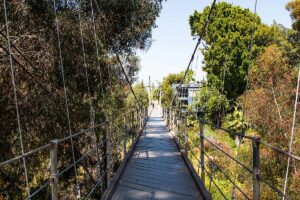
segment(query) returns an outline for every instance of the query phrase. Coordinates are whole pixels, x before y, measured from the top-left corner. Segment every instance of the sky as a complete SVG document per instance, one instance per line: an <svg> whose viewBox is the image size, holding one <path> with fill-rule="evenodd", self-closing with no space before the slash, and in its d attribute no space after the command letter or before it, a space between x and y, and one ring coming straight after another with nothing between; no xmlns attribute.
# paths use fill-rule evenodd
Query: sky
<svg viewBox="0 0 300 200"><path fill-rule="evenodd" d="M149 75L152 81L155 85L170 73L177 73L186 69L192 53L197 41L191 35L188 18L195 10L202 11L204 7L211 4L213 0L168 0L163 3L163 8L160 15L156 23L158 27L153 30L153 43L151 47L148 51L139 51L138 54L141 60L141 69L139 73L139 80L148 83ZM263 22L270 25L275 21L289 28L291 27L292 22L288 11L284 8L288 0L258 0L257 7L257 13L261 18ZM193 63L192 68L196 73L196 80L202 80L205 76L205 72L201 71L202 56L199 50ZM252 12L254 9L255 0L231 0L227 2L239 5L244 8L249 8Z"/></svg>

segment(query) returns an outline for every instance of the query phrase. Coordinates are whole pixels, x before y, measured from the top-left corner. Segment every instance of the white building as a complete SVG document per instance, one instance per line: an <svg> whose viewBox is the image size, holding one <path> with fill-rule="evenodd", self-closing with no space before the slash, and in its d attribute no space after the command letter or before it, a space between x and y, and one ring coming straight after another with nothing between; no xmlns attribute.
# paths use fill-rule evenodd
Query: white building
<svg viewBox="0 0 300 200"><path fill-rule="evenodd" d="M200 83L196 82L191 82L188 84L173 84L172 87L179 100L181 101L181 105L190 106L192 106L197 92L201 85Z"/></svg>

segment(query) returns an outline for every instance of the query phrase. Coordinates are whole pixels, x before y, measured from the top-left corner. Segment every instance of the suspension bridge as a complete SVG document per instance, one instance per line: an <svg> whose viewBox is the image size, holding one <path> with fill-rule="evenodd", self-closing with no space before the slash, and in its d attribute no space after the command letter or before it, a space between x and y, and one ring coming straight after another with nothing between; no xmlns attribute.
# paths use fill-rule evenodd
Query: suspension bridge
<svg viewBox="0 0 300 200"><path fill-rule="evenodd" d="M199 199L212 199L210 189L213 184L224 199L228 199L227 191L223 191L215 180L211 168L217 169L232 187L232 198L259 200L262 190L262 185L266 185L277 195L278 199L291 199L287 193L287 175L283 188L273 184L266 177L262 176L260 168L260 149L265 148L287 159L287 174L291 162L300 162L300 157L292 154L292 139L288 151L283 150L256 137L234 132L215 125L205 120L200 109L196 112L183 112L176 102L177 96L172 97L172 107L164 108L157 104L153 107L144 107L139 101L131 85L132 84L120 52L114 52L118 70L108 67L104 69L101 64L93 1L89 1L90 16L88 20L94 43L87 45L84 40L84 33L85 29L79 1L73 18L78 20L78 34L80 38L79 48L75 50L82 59L82 74L81 80L86 88L76 88L76 84L72 84L71 73L64 64L69 50L64 49L64 42L69 38L63 37L63 23L55 0L50 4L53 9L54 22L53 27L53 42L56 49L56 59L52 64L59 69L61 84L54 90L47 85L32 73L35 66L16 44L15 37L12 33L12 22L9 15L17 8L6 0L2 0L3 24L1 31L1 48L6 56L4 60L9 69L8 77L11 83L10 88L7 92L13 92L10 99L13 104L8 106L14 112L17 135L12 139L18 144L13 153L9 151L8 155L18 155L0 160L0 175L3 180L7 180L9 176L16 176L15 180L20 180L23 189L17 196L1 191L0 199L86 199L159 199L163 200L170 199L194 200ZM54 95L45 95L43 99L58 96L59 108L64 110L65 121L60 116L49 126L57 126L64 123L67 128L59 129L60 133L54 134L55 138L43 138L43 144L29 146L25 143L35 139L30 137L30 123L21 121L26 119L22 116L27 108L22 105L22 101L33 94L18 92L23 85L17 81L20 69L24 71L27 77L46 93L54 91ZM114 115L115 110L105 113L105 116L95 116L97 105L94 101L96 92L104 102L107 97L111 101L115 89L111 82L115 78L112 71L121 74L135 99L135 109L118 115ZM248 142L252 157L250 163L244 163L237 157L229 153L205 133L206 126L221 130L222 134L239 137ZM246 192L236 182L236 175L231 177L218 162L218 158L210 156L205 149L207 144L248 173L251 184ZM81 98L84 106L79 107L87 113L81 119L87 126L80 125L73 127L77 118L75 99L69 94L72 89L76 92L85 91ZM203 37L216 1L214 0L181 83L182 85ZM195 118L199 126L199 132L194 134L196 138L190 138L187 119L191 116ZM92 78L91 69L91 62L96 66L99 85L94 88L90 82L97 82ZM104 96L103 91L104 85L103 76L109 77L108 90L111 96ZM93 45L96 56L93 63L87 53ZM19 188L14 186L15 182L2 182L4 188ZM41 172L40 178L35 175L36 169ZM299 78L296 99L297 104L299 84ZM68 133L62 135L63 130ZM48 106L43 106L42 111ZM16 175L15 171L21 171ZM55 70L54 74L59 73Z"/></svg>

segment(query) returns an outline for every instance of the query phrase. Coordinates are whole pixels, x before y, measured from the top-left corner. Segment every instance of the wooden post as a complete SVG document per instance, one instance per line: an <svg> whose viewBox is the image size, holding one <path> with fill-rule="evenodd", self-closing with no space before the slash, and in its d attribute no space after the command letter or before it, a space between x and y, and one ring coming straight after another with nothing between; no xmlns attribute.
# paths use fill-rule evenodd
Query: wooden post
<svg viewBox="0 0 300 200"><path fill-rule="evenodd" d="M185 121L184 119L185 125L185 131L184 129L185 135L185 149L187 157L188 155L188 135L187 120L187 114L185 114Z"/></svg>
<svg viewBox="0 0 300 200"><path fill-rule="evenodd" d="M123 120L124 125L123 123L124 127L124 137L123 135L124 139L123 143L124 159L127 153L127 148L126 150L127 146L127 137L126 122L126 116L124 116L124 122Z"/></svg>
<svg viewBox="0 0 300 200"><path fill-rule="evenodd" d="M204 185L205 185L205 154L204 137L204 125L201 121L200 119L199 123L200 133L200 150L201 154L200 152L201 169L201 178Z"/></svg>
<svg viewBox="0 0 300 200"><path fill-rule="evenodd" d="M148 112L147 107L144 107L144 111L143 122L143 127L146 123L146 121L148 113L147 110Z"/></svg>
<svg viewBox="0 0 300 200"><path fill-rule="evenodd" d="M171 115L172 109L171 107L169 110L169 119L168 119L169 121L168 126L170 130L171 128L171 121L172 113Z"/></svg>
<svg viewBox="0 0 300 200"><path fill-rule="evenodd" d="M142 129L143 124L142 126L143 122L142 124L143 120L143 116L142 118L143 114L143 110L144 109L140 108L139 117L139 128L140 126L139 134L140 134L142 130Z"/></svg>
<svg viewBox="0 0 300 200"><path fill-rule="evenodd" d="M259 200L260 198L260 179L259 175L260 165L260 149L259 147L260 143L260 139L258 138L252 140L253 156L253 170L252 168L253 174L253 199L255 200Z"/></svg>
<svg viewBox="0 0 300 200"><path fill-rule="evenodd" d="M135 137L135 141L136 139L136 138L139 132L139 110L137 110L135 116L135 126L136 128L135 135L136 133Z"/></svg>
<svg viewBox="0 0 300 200"><path fill-rule="evenodd" d="M110 139L111 133L111 125L109 121L108 127L109 126L106 137L106 153L107 157L106 155L107 163L106 162L107 166L107 187L109 187L111 180L111 172L112 174L111 167L111 146L110 142L111 143Z"/></svg>
<svg viewBox="0 0 300 200"><path fill-rule="evenodd" d="M171 106L170 113L170 122L169 129L172 130L173 126L173 110Z"/></svg>
<svg viewBox="0 0 300 200"><path fill-rule="evenodd" d="M175 133L176 127L176 113L174 108L173 110L173 123L172 121L173 125L173 128L172 128Z"/></svg>
<svg viewBox="0 0 300 200"><path fill-rule="evenodd" d="M50 154L50 176L51 194L51 199L54 200L58 200L58 178L57 161L57 154L58 142L57 140L53 140L52 142L51 140L52 147L51 145Z"/></svg>
<svg viewBox="0 0 300 200"><path fill-rule="evenodd" d="M132 137L132 144L133 146L134 138L134 134L135 130L134 123L134 111L132 111L131 116L131 127L132 133L131 131Z"/></svg>
<svg viewBox="0 0 300 200"><path fill-rule="evenodd" d="M177 125L178 123L177 128L177 133L178 141L180 144L180 134L181 130L180 130L182 122L181 124L181 115L178 116L178 120Z"/></svg>

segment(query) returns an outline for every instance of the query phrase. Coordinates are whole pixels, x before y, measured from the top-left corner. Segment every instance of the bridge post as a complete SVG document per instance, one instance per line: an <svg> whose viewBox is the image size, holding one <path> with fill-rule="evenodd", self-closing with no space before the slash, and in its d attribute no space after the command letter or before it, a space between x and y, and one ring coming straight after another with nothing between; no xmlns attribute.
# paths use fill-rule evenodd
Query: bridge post
<svg viewBox="0 0 300 200"><path fill-rule="evenodd" d="M201 179L204 185L205 185L205 157L204 136L204 125L201 121L200 119L199 123L200 121L199 125L200 129L200 158L201 164L200 162L201 166Z"/></svg>
<svg viewBox="0 0 300 200"><path fill-rule="evenodd" d="M260 169L260 147L259 149L260 142L260 138L257 138L252 140L253 156L253 170L252 168L253 174L253 199L255 200L259 200L260 198L260 179L259 175Z"/></svg>
<svg viewBox="0 0 300 200"><path fill-rule="evenodd" d="M182 117L180 113L177 114L179 114L178 117L177 121L178 119L177 124L177 134L178 140L180 143L181 135L180 135L182 124Z"/></svg>
<svg viewBox="0 0 300 200"><path fill-rule="evenodd" d="M175 134L176 125L175 123L176 121L176 113L174 108L172 114L173 115L172 124L172 128Z"/></svg>
<svg viewBox="0 0 300 200"><path fill-rule="evenodd" d="M185 114L185 119L184 120L185 126L184 130L185 134L184 137L185 135L185 149L187 157L188 155L188 134L187 119L187 114Z"/></svg>
<svg viewBox="0 0 300 200"><path fill-rule="evenodd" d="M107 161L106 163L107 167L106 165L107 174L106 172L107 178L107 188L110 184L111 180L111 171L112 173L111 168L111 143L110 145L111 141L110 139L111 133L111 125L109 121L108 127L109 127L107 131L106 138L106 157Z"/></svg>
<svg viewBox="0 0 300 200"><path fill-rule="evenodd" d="M169 119L169 128L171 131L172 125L172 107L170 108Z"/></svg>
<svg viewBox="0 0 300 200"><path fill-rule="evenodd" d="M167 126L169 129L170 121L170 108L168 108L167 111Z"/></svg>
<svg viewBox="0 0 300 200"><path fill-rule="evenodd" d="M131 131L132 136L131 134L132 138L132 144L133 146L134 138L134 134L135 130L134 123L134 111L132 111L131 116L131 127L132 133Z"/></svg>
<svg viewBox="0 0 300 200"><path fill-rule="evenodd" d="M179 142L179 137L180 123L180 117L179 113L177 113L176 118L176 125L177 135L176 133L178 140Z"/></svg>
<svg viewBox="0 0 300 200"><path fill-rule="evenodd" d="M54 200L58 200L58 178L57 161L57 154L58 142L57 140L53 140L52 142L51 140L52 147L51 145L50 154L50 176L51 194L51 199Z"/></svg>
<svg viewBox="0 0 300 200"><path fill-rule="evenodd" d="M127 153L126 144L127 146L127 137L126 122L126 116L124 116L124 122L123 120L124 124L123 123L124 127L124 136L123 147L124 159Z"/></svg>
<svg viewBox="0 0 300 200"><path fill-rule="evenodd" d="M144 112L143 121L143 125L145 125L148 114L148 110L147 107L144 107Z"/></svg>
<svg viewBox="0 0 300 200"><path fill-rule="evenodd" d="M139 134L140 130L140 111L141 113L140 109L141 108L139 108L136 113L136 117L137 129L137 136Z"/></svg>
<svg viewBox="0 0 300 200"><path fill-rule="evenodd" d="M146 121L148 115L148 111L147 107L143 108L145 109L144 116L144 123L145 125Z"/></svg>
<svg viewBox="0 0 300 200"><path fill-rule="evenodd" d="M171 106L169 113L169 130L173 129L172 128L172 108Z"/></svg>
<svg viewBox="0 0 300 200"><path fill-rule="evenodd" d="M143 122L143 112L144 112L143 108L140 108L139 117L139 125L140 123L139 128L140 126L139 134L142 130L142 128L143 124L142 126Z"/></svg>
<svg viewBox="0 0 300 200"><path fill-rule="evenodd" d="M141 132L142 128L143 114L143 108L138 109L140 110L139 115L139 134Z"/></svg>

